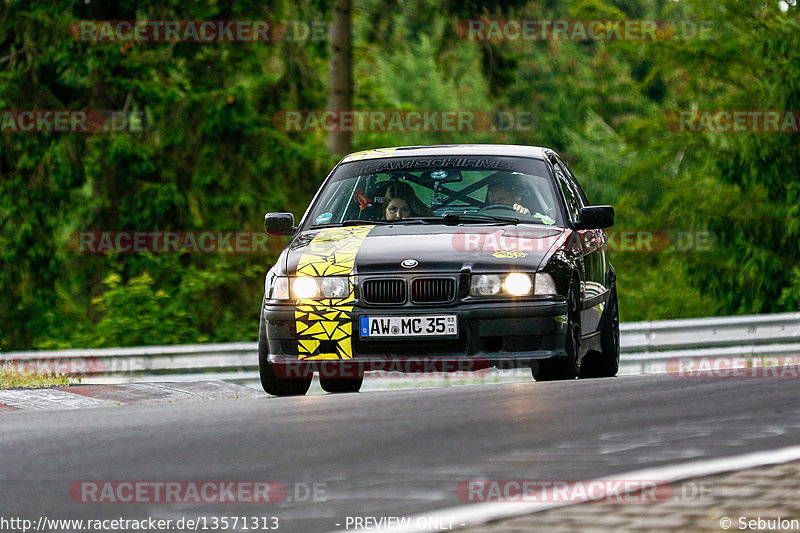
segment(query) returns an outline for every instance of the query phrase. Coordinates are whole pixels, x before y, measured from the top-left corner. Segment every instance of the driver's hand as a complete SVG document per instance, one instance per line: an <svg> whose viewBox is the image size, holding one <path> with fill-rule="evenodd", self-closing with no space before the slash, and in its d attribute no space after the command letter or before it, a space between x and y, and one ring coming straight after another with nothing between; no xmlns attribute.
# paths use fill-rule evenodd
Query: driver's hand
<svg viewBox="0 0 800 533"><path fill-rule="evenodd" d="M512 206L517 213L529 215L531 211L527 208L519 204L513 204L513 206Z"/></svg>

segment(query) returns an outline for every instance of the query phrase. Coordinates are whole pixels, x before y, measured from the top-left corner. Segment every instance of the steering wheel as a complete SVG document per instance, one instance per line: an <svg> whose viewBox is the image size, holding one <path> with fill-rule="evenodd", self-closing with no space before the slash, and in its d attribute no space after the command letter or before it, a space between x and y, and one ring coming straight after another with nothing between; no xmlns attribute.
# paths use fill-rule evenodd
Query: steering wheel
<svg viewBox="0 0 800 533"><path fill-rule="evenodd" d="M516 211L513 206L512 206L505 204L493 204L482 207L477 211L480 212L487 210L496 209L500 209L509 210L515 212L517 212Z"/></svg>

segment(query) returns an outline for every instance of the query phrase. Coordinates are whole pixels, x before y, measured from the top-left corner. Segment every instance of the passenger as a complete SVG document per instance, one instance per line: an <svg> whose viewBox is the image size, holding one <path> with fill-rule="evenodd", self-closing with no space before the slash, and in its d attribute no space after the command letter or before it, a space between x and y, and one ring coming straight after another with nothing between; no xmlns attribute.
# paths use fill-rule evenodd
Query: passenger
<svg viewBox="0 0 800 533"><path fill-rule="evenodd" d="M407 184L396 183L387 188L383 201L383 215L382 220L389 221L400 220L412 216L430 216L431 212L416 196L413 190Z"/></svg>
<svg viewBox="0 0 800 533"><path fill-rule="evenodd" d="M507 205L512 207L517 212L521 214L530 214L530 210L521 204L522 198L521 192L513 185L507 184L500 182L495 182L488 187L486 205Z"/></svg>

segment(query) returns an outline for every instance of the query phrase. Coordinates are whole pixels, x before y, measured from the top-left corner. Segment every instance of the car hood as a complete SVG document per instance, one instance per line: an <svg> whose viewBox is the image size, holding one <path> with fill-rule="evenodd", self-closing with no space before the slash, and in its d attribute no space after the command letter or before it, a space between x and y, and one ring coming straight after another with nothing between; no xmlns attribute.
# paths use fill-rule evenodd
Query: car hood
<svg viewBox="0 0 800 533"><path fill-rule="evenodd" d="M362 275L409 272L420 273L455 273L467 269L473 271L537 270L548 257L556 242L565 230L561 228L522 224L515 226L480 225L476 226L412 225L387 225L336 227L302 232L293 238L284 255L284 271L289 275L347 275L352 273Z"/></svg>

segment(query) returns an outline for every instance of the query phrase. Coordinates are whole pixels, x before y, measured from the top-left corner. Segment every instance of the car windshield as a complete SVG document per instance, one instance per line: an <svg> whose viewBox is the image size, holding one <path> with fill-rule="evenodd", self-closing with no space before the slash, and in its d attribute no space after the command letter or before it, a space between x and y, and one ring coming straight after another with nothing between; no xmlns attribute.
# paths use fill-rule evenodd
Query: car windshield
<svg viewBox="0 0 800 533"><path fill-rule="evenodd" d="M543 161L529 158L473 156L450 157L428 157L377 159L341 164L318 196L304 221L304 227L376 222L405 223L525 223L563 226L563 218L549 171Z"/></svg>

